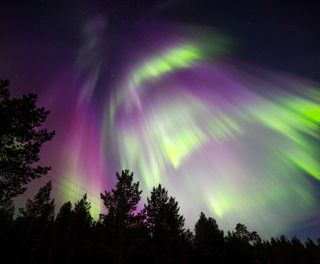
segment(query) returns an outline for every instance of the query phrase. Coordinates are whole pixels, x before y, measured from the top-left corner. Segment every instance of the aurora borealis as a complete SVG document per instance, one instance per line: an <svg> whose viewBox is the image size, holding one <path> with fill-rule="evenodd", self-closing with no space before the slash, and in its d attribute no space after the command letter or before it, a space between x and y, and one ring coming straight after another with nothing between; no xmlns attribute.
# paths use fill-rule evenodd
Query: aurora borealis
<svg viewBox="0 0 320 264"><path fill-rule="evenodd" d="M102 135L118 144L120 168L132 168L139 176L144 190L151 191L152 187L160 183L174 191L183 211L187 210L189 216L196 220L199 209L219 219L226 229L236 224L231 219L240 219L256 229L262 225L267 233L276 232L274 222L281 231L296 221L295 210L303 211L307 216L318 203L308 177L319 180L318 150L314 144L319 140L320 100L319 92L302 81L296 81L292 85L292 79L277 77L277 81L265 78L268 73L262 72L251 78L246 70L233 70L221 61L202 62L205 55L195 46L183 45L169 49L133 69L127 83L116 90L120 96L109 99L117 104L106 111L105 120L109 120ZM276 97L263 92L263 88L270 86ZM290 87L288 91L282 90L283 85ZM106 150L109 144L105 142Z"/></svg>
<svg viewBox="0 0 320 264"><path fill-rule="evenodd" d="M57 138L44 149L43 160L55 169L48 176L54 180L56 198L61 201L78 199L86 191L92 204L92 213L97 216L103 208L98 193L113 186L115 170L128 169L134 172L135 179L139 181L145 200L153 187L160 183L177 199L188 226L192 226L202 211L214 217L223 230L232 229L239 222L245 223L251 230L256 230L264 236L278 235L296 230L298 226L314 220L319 216L320 206L320 147L320 84L318 80L248 61L238 56L237 37L212 27L163 21L128 19L130 26L138 21L137 30L133 33L113 26L112 15L108 15L108 6L105 11L95 9L82 18L79 11L64 6L70 12L77 15L76 21L63 33L51 33L48 25L35 32L23 33L22 29L10 31L9 35L15 48L20 43L31 43L27 51L12 52L9 44L0 44L0 55L7 58L14 53L15 59L9 62L6 71L1 64L1 75L6 74L11 77L13 86L23 86L25 90L14 92L37 92L41 103L51 110L49 126L57 131ZM58 23L55 14L50 14L48 24L60 24L56 27L62 30L71 15ZM13 18L6 20L11 29L17 27ZM29 18L28 26L37 24L38 20ZM75 30L78 38L72 39L69 34ZM35 83L27 83L29 77ZM28 64L36 56L36 61Z"/></svg>

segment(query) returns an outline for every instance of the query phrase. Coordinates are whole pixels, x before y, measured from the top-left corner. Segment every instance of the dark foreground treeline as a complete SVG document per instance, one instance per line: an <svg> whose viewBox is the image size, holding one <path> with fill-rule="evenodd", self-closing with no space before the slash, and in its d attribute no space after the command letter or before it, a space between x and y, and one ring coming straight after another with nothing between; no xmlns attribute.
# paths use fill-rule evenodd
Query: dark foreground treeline
<svg viewBox="0 0 320 264"><path fill-rule="evenodd" d="M54 200L50 198L51 182L40 189L33 200L28 200L24 208L19 209L18 215L14 217L14 208L12 203L2 208L0 218L1 231L0 235L1 263L129 263L282 263L320 263L320 245L309 239L304 245L296 238L288 240L283 236L278 239L262 240L256 232L249 232L244 225L238 224L234 231L225 234L219 229L215 220L201 213L193 232L184 229L184 217L179 214L179 207L177 201L168 195L167 191L160 185L152 191L142 211L136 210L140 199L139 183L133 182L133 175L123 170L121 175L117 174L117 184L114 189L101 195L107 213L100 216L99 220L94 221L90 214L90 205L85 194L73 207L69 201L62 206L55 217L54 212Z"/></svg>
<svg viewBox="0 0 320 264"><path fill-rule="evenodd" d="M224 233L219 229L215 220L201 213L193 232L184 228L184 217L180 215L177 201L168 195L167 191L161 186L154 188L142 210L137 209L141 194L138 183L133 183L133 175L126 171L117 176L117 184L114 189L101 195L107 213L94 222L90 214L90 205L86 195L73 206L67 201L55 216L54 211L54 200L50 198L51 182L41 188L33 200L28 200L25 207L19 210L18 214L14 217L13 199L25 192L25 186L34 179L47 174L51 167L39 165L39 155L42 145L54 138L55 132L42 128L49 113L45 108L37 106L37 96L33 94L24 95L20 98L11 98L8 80L0 80L0 264L5 263L282 263L320 263L320 245L309 239L304 245L296 237L289 241L284 237L267 241L261 240L256 232L249 232L244 225L238 224L233 232Z"/></svg>

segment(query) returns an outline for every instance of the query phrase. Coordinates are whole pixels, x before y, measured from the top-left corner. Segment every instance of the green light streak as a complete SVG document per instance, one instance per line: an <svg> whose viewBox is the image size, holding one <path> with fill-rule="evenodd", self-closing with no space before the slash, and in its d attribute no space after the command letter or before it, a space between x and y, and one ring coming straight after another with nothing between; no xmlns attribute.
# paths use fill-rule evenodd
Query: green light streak
<svg viewBox="0 0 320 264"><path fill-rule="evenodd" d="M202 58L202 54L200 49L194 45L188 44L184 44L161 54L159 56L152 58L136 69L133 73L132 77L134 85L136 86L140 85L142 81L147 80L153 78L157 78L164 74L178 69L182 69L186 68L191 67L192 63Z"/></svg>
<svg viewBox="0 0 320 264"><path fill-rule="evenodd" d="M254 119L265 126L277 132L295 143L296 148L289 151L284 151L284 155L287 159L312 176L319 180L320 180L320 168L316 153L310 150L314 149L310 145L308 136L312 138L319 139L320 137L319 129L320 115L320 104L312 101L296 97L290 97L281 100L279 103L263 102L258 105L251 107L247 110ZM319 101L320 101L320 98L313 98Z"/></svg>

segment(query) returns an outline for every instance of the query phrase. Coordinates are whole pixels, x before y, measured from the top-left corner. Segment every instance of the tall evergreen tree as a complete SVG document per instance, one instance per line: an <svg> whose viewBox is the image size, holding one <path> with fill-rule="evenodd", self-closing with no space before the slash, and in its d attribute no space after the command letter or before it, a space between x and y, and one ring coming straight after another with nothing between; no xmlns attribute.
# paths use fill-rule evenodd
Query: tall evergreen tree
<svg viewBox="0 0 320 264"><path fill-rule="evenodd" d="M71 224L72 216L72 205L70 201L64 203L61 207L56 217L55 222L57 224L63 226L68 226Z"/></svg>
<svg viewBox="0 0 320 264"><path fill-rule="evenodd" d="M223 231L220 230L214 218L208 217L208 219L202 211L199 218L199 219L195 225L195 237L194 242L195 248L199 256L201 256L202 261L221 262L223 258L225 244L224 246L224 236Z"/></svg>
<svg viewBox="0 0 320 264"><path fill-rule="evenodd" d="M173 197L169 197L166 189L159 184L157 188L154 187L151 193L150 198L147 198L147 203L144 208L145 213L146 217L146 223L151 234L154 238L161 237L170 239L172 237L176 237L182 235L184 231L184 222L185 220L183 216L179 214L179 209L178 202Z"/></svg>
<svg viewBox="0 0 320 264"><path fill-rule="evenodd" d="M33 200L29 199L27 200L25 208L20 208L19 211L18 218L22 218L27 219L32 221L36 220L51 221L54 219L54 199L50 199L50 193L52 188L52 184L50 180L46 185L40 188L38 192L35 196Z"/></svg>
<svg viewBox="0 0 320 264"><path fill-rule="evenodd" d="M152 249L152 254L154 258L154 261L157 260L161 263L173 263L183 261L185 244L186 239L184 227L184 217L179 214L179 208L178 203L173 197L169 197L166 189L159 184L157 188L154 187L150 195L150 198L147 198L147 203L144 207L145 220L150 236L150 242Z"/></svg>
<svg viewBox="0 0 320 264"><path fill-rule="evenodd" d="M261 247L261 240L256 231L250 232L244 224L238 223L235 228L235 232L228 232L228 236L226 238L226 242L227 246L229 261L234 261L237 259L240 261L248 263L253 263L256 261L258 252L256 251L259 250L262 252ZM264 257L265 256L261 255L264 262L265 261Z"/></svg>
<svg viewBox="0 0 320 264"><path fill-rule="evenodd" d="M91 203L87 201L87 194L84 194L84 195L81 200L80 200L76 203L74 208L73 213L74 222L78 224L79 226L79 228L88 229L91 227L93 218L92 217L90 213L91 205Z"/></svg>
<svg viewBox="0 0 320 264"><path fill-rule="evenodd" d="M93 219L90 213L91 205L87 200L87 194L84 195L79 201L75 203L74 209L72 212L72 223L70 235L71 236L70 253L70 257L71 257L70 261L80 262L86 259L89 254L87 244L88 246L90 235L91 237L91 231Z"/></svg>
<svg viewBox="0 0 320 264"><path fill-rule="evenodd" d="M55 132L49 132L45 129L39 129L45 121L49 112L42 107L40 108L36 107L37 96L33 94L24 95L21 99L11 99L9 91L9 80L4 81L0 80L0 169L0 207L7 204L9 200L26 191L25 185L33 179L40 177L48 172L51 167L35 165L39 160L39 154L42 144L52 139Z"/></svg>
<svg viewBox="0 0 320 264"><path fill-rule="evenodd" d="M52 243L49 254L50 256L50 263L58 263L69 260L71 255L70 248L74 240L72 234L72 229L74 228L73 221L73 216L72 205L70 200L62 205L57 215L55 220L52 239Z"/></svg>
<svg viewBox="0 0 320 264"><path fill-rule="evenodd" d="M45 261L48 257L47 253L51 238L51 230L54 218L54 199L49 198L52 186L50 180L46 185L39 189L33 200L29 199L27 200L25 208L20 208L15 224L15 237L19 241L21 252L25 252L25 255L17 256L21 260L22 257L31 262L32 263L40 263ZM13 246L19 248L17 244Z"/></svg>
<svg viewBox="0 0 320 264"><path fill-rule="evenodd" d="M133 182L133 174L126 170L121 173L122 174L116 173L117 181L115 188L110 191L106 191L101 197L107 210L107 214L102 216L102 221L105 226L105 231L107 236L110 237L109 241L111 249L111 253L114 263L128 263L136 248L140 245L141 236L143 233L142 218L137 212L137 207L140 200L142 191L139 190L139 182Z"/></svg>
<svg viewBox="0 0 320 264"><path fill-rule="evenodd" d="M51 263L68 262L80 262L85 260L90 254L89 249L86 245L90 245L90 241L92 230L93 220L90 213L91 204L87 200L87 194L85 194L80 200L76 202L73 210L71 203L67 202L62 205L58 214L55 220L53 239L53 244L51 248L50 255Z"/></svg>
<svg viewBox="0 0 320 264"><path fill-rule="evenodd" d="M106 208L108 212L107 215L108 217L113 219L119 226L129 226L136 223L137 217L137 206L141 198L142 191L139 190L139 182L133 182L133 173L129 173L128 169L121 172L121 176L118 172L116 175L117 179L117 183L114 189L110 191L105 191L105 194L100 194Z"/></svg>

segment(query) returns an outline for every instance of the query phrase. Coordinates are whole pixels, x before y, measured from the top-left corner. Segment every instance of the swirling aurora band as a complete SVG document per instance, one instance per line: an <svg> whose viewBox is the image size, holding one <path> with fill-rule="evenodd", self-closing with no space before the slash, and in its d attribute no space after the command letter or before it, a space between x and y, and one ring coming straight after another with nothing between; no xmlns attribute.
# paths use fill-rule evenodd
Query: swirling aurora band
<svg viewBox="0 0 320 264"><path fill-rule="evenodd" d="M108 172L105 165L116 160L114 168L134 170L136 180L140 180L144 198L148 195L153 186L161 183L176 197L187 220L187 224L193 225L201 210L216 218L223 229L233 228L237 222L242 222L266 235L275 235L283 232L312 214L313 209L319 206L313 182L320 180L319 149L320 95L319 90L307 82L256 69L250 74L251 68L247 66L240 69L226 62L221 55L228 49L224 47L215 47L217 56L207 56L208 50L196 43L188 42L174 45L170 48L159 50L130 71L106 102L102 122L96 117L92 121L92 101L80 102L77 107L79 138L73 138L74 146L71 151L73 163L68 165L71 174L79 174L89 178L83 173L94 174L96 178L104 178L107 171L111 178L114 172ZM87 165L83 163L88 152L96 154ZM87 144L90 149L83 153L79 145ZM98 183L93 192L102 187Z"/></svg>

